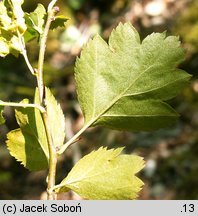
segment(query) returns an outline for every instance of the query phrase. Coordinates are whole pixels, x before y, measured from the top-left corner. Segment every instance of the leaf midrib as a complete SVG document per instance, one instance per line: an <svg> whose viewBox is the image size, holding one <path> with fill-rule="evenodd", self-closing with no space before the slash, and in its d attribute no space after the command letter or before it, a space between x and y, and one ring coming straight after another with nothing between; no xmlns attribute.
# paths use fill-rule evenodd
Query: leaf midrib
<svg viewBox="0 0 198 216"><path fill-rule="evenodd" d="M132 83L131 85L130 85L122 92L116 97L115 98L110 105L103 109L97 116L93 118L89 121L86 123L87 129L90 126L96 121L105 113L119 100L124 96L124 95L139 78L150 69L150 67L153 67L151 66L145 70L138 76L137 77ZM94 89L94 97L95 95L95 87ZM95 82L94 83L95 85ZM95 111L94 112L95 114Z"/></svg>
<svg viewBox="0 0 198 216"><path fill-rule="evenodd" d="M70 182L66 182L66 184L70 185L75 183L80 182L84 180L89 178L93 178L100 175L104 175L106 173L112 172L111 173L115 170L120 168L118 166L114 168L109 169L111 168L108 169L108 170L101 172L98 173L93 175L87 176L89 175L85 176L84 175L79 178L75 180ZM91 172L94 168L94 167L89 171ZM89 174L88 171L87 173Z"/></svg>
<svg viewBox="0 0 198 216"><path fill-rule="evenodd" d="M136 78L127 88L116 97L115 98L110 105L105 108L95 117L94 118L95 110L95 102L93 105L93 110L94 110L92 119L88 122L87 123L88 127L90 126L96 121L105 113L119 100L123 97L124 97L126 92L135 84L135 82L151 68L154 66L152 65L146 69L141 73ZM148 91L142 92L131 94L125 95L128 96L135 96L143 94L154 91L160 88L155 88L153 89ZM94 102L95 100L95 77L94 75ZM162 86L162 88L175 82L174 81L166 84ZM184 78L180 78L182 79L178 79L175 81L181 80L186 79ZM97 58L97 49L96 51L96 60ZM97 63L96 65L96 70L97 68ZM98 60L94 61L97 62L97 61Z"/></svg>

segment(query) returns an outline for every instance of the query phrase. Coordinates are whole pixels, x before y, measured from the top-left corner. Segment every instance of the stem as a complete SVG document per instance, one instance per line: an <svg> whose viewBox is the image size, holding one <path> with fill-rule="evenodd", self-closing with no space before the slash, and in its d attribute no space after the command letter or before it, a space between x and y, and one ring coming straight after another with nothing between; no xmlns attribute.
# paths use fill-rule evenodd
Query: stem
<svg viewBox="0 0 198 216"><path fill-rule="evenodd" d="M56 171L57 157L55 145L52 138L51 130L49 126L49 122L47 110L47 105L46 100L45 89L43 81L43 69L46 46L46 43L51 23L54 19L54 17L58 11L56 7L53 7L56 2L57 1L52 1L50 4L52 9L48 10L48 15L46 23L43 34L41 37L40 49L38 63L38 70L37 74L36 74L38 87L40 104L41 106L45 107L46 112L42 113L42 117L45 128L48 143L49 155L49 166L48 179L47 186L48 200L54 200L56 199L56 195L51 188L53 188L55 184Z"/></svg>
<svg viewBox="0 0 198 216"><path fill-rule="evenodd" d="M48 12L48 16L44 30L43 35L41 37L41 42L39 55L38 66L37 80L38 84L39 94L41 105L44 105L44 90L45 92L43 81L43 70L44 60L46 48L46 43L48 35L50 28L51 23L54 19L55 16L58 11L57 12L57 8L53 8L49 11Z"/></svg>
<svg viewBox="0 0 198 216"><path fill-rule="evenodd" d="M35 75L35 71L31 64L30 63L28 58L26 49L24 39L22 35L21 37L21 33L20 35L19 31L17 31L18 36L21 49L22 53L23 56L28 68L32 74L33 75Z"/></svg>
<svg viewBox="0 0 198 216"><path fill-rule="evenodd" d="M26 108L27 107L39 109L39 110L41 113L45 113L46 111L42 106L35 104L27 104L21 103L7 102L0 101L0 106L5 106L18 107L22 107Z"/></svg>
<svg viewBox="0 0 198 216"><path fill-rule="evenodd" d="M42 114L42 116L44 124L47 137L49 153L49 165L48 182L47 190L48 200L54 200L56 199L56 195L51 188L53 188L55 185L56 170L57 158L56 149L55 149L51 134L50 128L48 126L48 119L47 112L46 112Z"/></svg>
<svg viewBox="0 0 198 216"><path fill-rule="evenodd" d="M43 68L45 52L47 38L51 22L51 18L49 15L47 21L44 31L43 36L41 38L41 43L39 55L38 66L37 80L39 95L39 97L41 105L44 105L43 96L44 96L44 92L43 75Z"/></svg>
<svg viewBox="0 0 198 216"><path fill-rule="evenodd" d="M58 0L53 0L49 3L48 8L48 12L52 10L57 1Z"/></svg>

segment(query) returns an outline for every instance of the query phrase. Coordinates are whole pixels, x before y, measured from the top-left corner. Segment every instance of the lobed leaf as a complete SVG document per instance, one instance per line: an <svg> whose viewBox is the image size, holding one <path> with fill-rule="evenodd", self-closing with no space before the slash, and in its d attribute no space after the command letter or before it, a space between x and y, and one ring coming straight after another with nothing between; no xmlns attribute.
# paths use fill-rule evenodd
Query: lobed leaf
<svg viewBox="0 0 198 216"><path fill-rule="evenodd" d="M59 27L65 27L65 23L69 20L69 18L63 15L59 15L61 16L56 16L54 20L52 22L50 28L51 29L53 30Z"/></svg>
<svg viewBox="0 0 198 216"><path fill-rule="evenodd" d="M6 28L6 29L11 25L12 21L10 17L9 17L7 13L7 9L5 5L4 6L4 2L1 1L0 4L0 26Z"/></svg>
<svg viewBox="0 0 198 216"><path fill-rule="evenodd" d="M12 8L13 15L13 19L12 19L15 23L17 28L18 28L21 33L24 33L25 32L27 27L26 26L24 17L24 13L22 7L23 2L24 4L24 0L12 0L8 1L10 4L11 9Z"/></svg>
<svg viewBox="0 0 198 216"><path fill-rule="evenodd" d="M44 30L44 26L46 22L47 13L45 8L42 4L38 4L36 9L33 12L29 13L25 13L25 19L27 26L27 30L24 37L25 37L25 40L28 41L35 38L40 37Z"/></svg>
<svg viewBox="0 0 198 216"><path fill-rule="evenodd" d="M7 136L8 140L6 142L11 155L15 157L19 161L27 168L34 171L38 170L47 169L48 167L48 160L49 156L48 149L47 139L43 122L40 112L34 108L26 108L19 107L15 111L16 120L20 127L21 128L10 132ZM27 98L21 102L24 103L28 103Z"/></svg>
<svg viewBox="0 0 198 216"><path fill-rule="evenodd" d="M42 34L44 30L45 22L46 24L47 13L45 8L42 4L38 4L37 8L32 12L31 13L27 13L25 14L25 18L27 26L27 30L24 36L26 41L29 41L35 38L39 38ZM56 16L52 22L51 23L50 29L54 30L55 29L59 27L64 27L69 18L64 16L65 15L59 15L61 16Z"/></svg>
<svg viewBox="0 0 198 216"><path fill-rule="evenodd" d="M147 37L141 42L138 33L130 23L122 24L120 23L116 29L111 33L108 44L98 35L88 42L81 52L81 56L77 60L75 70L75 74L78 98L80 104L85 118L85 126L89 126L102 125L113 129L138 131L143 130L148 131L153 130L170 125L177 119L178 115L165 101L174 97L178 94L190 78L189 74L176 68L184 58L185 54L184 50L180 47L180 43L177 37L172 36L166 37L165 33L153 33Z"/></svg>
<svg viewBox="0 0 198 216"><path fill-rule="evenodd" d="M130 155L120 155L122 148L108 150L102 147L96 151L94 151L84 157L77 162L68 175L61 183L62 187L60 188L58 192L66 192L70 190L70 189L74 191L84 198L88 199L101 200L134 199L138 197L138 193L143 185L143 182L137 177L134 175L138 172L144 167L144 162L142 158L138 156Z"/></svg>
<svg viewBox="0 0 198 216"><path fill-rule="evenodd" d="M18 36L19 33L22 36L26 30L26 26L24 18L24 13L21 6L22 6L23 2L22 0L18 1L18 0L5 0L0 2L0 57L4 57L10 53L16 56L20 53L21 53L21 48Z"/></svg>

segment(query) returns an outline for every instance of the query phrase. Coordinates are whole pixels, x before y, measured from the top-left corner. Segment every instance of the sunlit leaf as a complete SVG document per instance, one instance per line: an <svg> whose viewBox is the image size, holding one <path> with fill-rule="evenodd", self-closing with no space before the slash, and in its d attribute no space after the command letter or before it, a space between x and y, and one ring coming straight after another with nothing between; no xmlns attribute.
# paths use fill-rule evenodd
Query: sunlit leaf
<svg viewBox="0 0 198 216"><path fill-rule="evenodd" d="M18 161L27 168L32 171L36 171L46 169L48 168L48 161L45 154L40 146L40 144L34 133L29 133L29 130L24 129L26 128L20 128L22 129L17 129L12 131L7 134L7 146L10 153Z"/></svg>
<svg viewBox="0 0 198 216"><path fill-rule="evenodd" d="M22 128L26 127L29 130L31 130L37 138L46 156L48 157L48 147L47 140L45 132L45 128L43 122L40 111L38 109L32 108L25 108L17 107L19 108L15 109L15 114L17 122L21 128ZM28 103L28 100L26 99L21 102L23 103Z"/></svg>
<svg viewBox="0 0 198 216"><path fill-rule="evenodd" d="M21 45L19 41L18 34L22 36L26 29L26 25L24 19L24 13L21 7L23 3L23 1L10 0L8 1L4 1L0 2L0 53L0 57L4 57L10 53L16 56L18 56L21 51Z"/></svg>
<svg viewBox="0 0 198 216"><path fill-rule="evenodd" d="M0 37L0 55L1 57L5 57L9 52L9 47L8 43L3 39L5 38Z"/></svg>
<svg viewBox="0 0 198 216"><path fill-rule="evenodd" d="M53 20L51 24L50 29L52 29L52 30L57 28L60 27L65 27L66 22L70 19L69 18L63 15L59 15L61 16L56 16L54 20Z"/></svg>
<svg viewBox="0 0 198 216"><path fill-rule="evenodd" d="M13 12L15 19L16 17L16 22L19 29L21 33L24 33L27 27L26 26L24 16L24 12L22 8L22 4L24 3L24 0L11 0L13 7Z"/></svg>
<svg viewBox="0 0 198 216"><path fill-rule="evenodd" d="M8 16L6 6L5 8L4 2L1 1L0 4L0 26L6 28L6 29L11 25L12 21L10 17Z"/></svg>
<svg viewBox="0 0 198 216"><path fill-rule="evenodd" d="M50 90L51 89L46 88L46 97L47 109L47 113L49 121L49 127L50 127L53 140L54 143L56 147L63 145L64 140L65 136L65 120L63 112L60 106L52 94Z"/></svg>
<svg viewBox="0 0 198 216"><path fill-rule="evenodd" d="M20 52L21 54L21 48L20 43L18 37L14 36L13 36L10 41L10 53L14 55L14 56L18 56L19 54Z"/></svg>
<svg viewBox="0 0 198 216"><path fill-rule="evenodd" d="M4 0L0 2L0 25L2 28L3 26L5 30L11 30L16 32L18 30L22 35L26 30L26 26L24 18L24 13L22 8L22 4L25 2L22 0Z"/></svg>
<svg viewBox="0 0 198 216"><path fill-rule="evenodd" d="M19 161L27 168L31 170L40 170L48 168L48 156L49 158L47 139L41 115L37 109L33 108L24 108L20 107L15 110L17 122L21 128L10 132L7 136L8 140L7 141L7 145L11 155L15 157ZM21 102L24 103L28 103L27 98Z"/></svg>
<svg viewBox="0 0 198 216"><path fill-rule="evenodd" d="M28 41L34 38L38 37L43 33L44 27L46 21L46 17L47 15L45 7L41 4L38 4L36 9L32 12L31 13L27 13L25 14L25 18L27 26L27 32L25 33L25 37L26 41Z"/></svg>
<svg viewBox="0 0 198 216"><path fill-rule="evenodd" d="M184 58L185 54L184 50L180 47L180 43L177 37L172 36L166 37L165 33L153 33L147 37L141 42L138 33L130 23L121 24L111 33L108 44L98 35L87 43L76 63L75 74L78 97L85 119L85 126L96 125L101 125L115 129L136 131L145 130L147 131L161 128L174 123L178 115L165 101L174 97L178 94L190 78L190 75L183 71L176 68Z"/></svg>
<svg viewBox="0 0 198 216"><path fill-rule="evenodd" d="M101 148L98 150L92 152L81 159L77 162L68 175L61 183L62 187L60 188L58 192L66 192L70 190L70 189L74 191L84 198L89 199L109 200L126 199L134 199L138 197L138 193L143 185L143 182L137 177L134 175L138 172L144 167L144 162L142 158L137 156L131 155L120 155L122 148L116 149L107 150L106 148Z"/></svg>
<svg viewBox="0 0 198 216"><path fill-rule="evenodd" d="M9 54L14 54L12 55L18 56L21 52L21 48L20 43L18 37L14 35L10 36L9 32L5 31L0 32L2 33L2 37L0 37L0 56L3 57L4 57Z"/></svg>

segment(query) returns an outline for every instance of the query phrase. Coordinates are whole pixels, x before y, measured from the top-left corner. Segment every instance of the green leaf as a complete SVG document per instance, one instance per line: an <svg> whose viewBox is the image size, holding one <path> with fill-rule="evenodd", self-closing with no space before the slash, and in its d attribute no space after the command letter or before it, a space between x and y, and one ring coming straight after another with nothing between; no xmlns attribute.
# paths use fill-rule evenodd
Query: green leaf
<svg viewBox="0 0 198 216"><path fill-rule="evenodd" d="M3 112L4 107L0 106L0 125L4 124L5 122L5 120L2 114Z"/></svg>
<svg viewBox="0 0 198 216"><path fill-rule="evenodd" d="M134 199L138 197L138 193L143 185L143 182L138 178L134 175L138 172L144 167L144 162L142 158L138 156L130 155L120 155L122 148L108 150L102 147L98 150L92 152L79 160L73 168L68 175L61 183L62 187L60 188L58 192L66 192L70 190L70 189L74 191L84 198L89 199L108 200L127 199Z"/></svg>
<svg viewBox="0 0 198 216"><path fill-rule="evenodd" d="M54 20L52 22L50 28L51 29L53 30L59 27L65 27L65 23L69 20L69 18L63 15L59 15L61 16L56 16Z"/></svg>
<svg viewBox="0 0 198 216"><path fill-rule="evenodd" d="M53 140L54 143L56 147L62 146L65 138L65 120L63 112L60 106L57 102L50 90L51 89L46 88L46 97L47 109L47 113L49 121L49 127L50 127Z"/></svg>
<svg viewBox="0 0 198 216"><path fill-rule="evenodd" d="M3 19L1 21L3 26L4 25L6 28L6 24L7 22L7 30L19 30L19 31L22 35L26 30L26 26L24 18L24 13L22 8L22 4L25 2L22 0L3 0L3 2L1 2L5 7L5 8L1 5L0 8L4 10L2 10L2 15ZM10 18L9 20L8 18L8 14ZM6 20L6 23L3 23L5 22ZM6 10L5 9L6 7Z"/></svg>
<svg viewBox="0 0 198 216"><path fill-rule="evenodd" d="M9 51L10 53L17 57L19 54L20 52L21 54L21 48L19 40L20 39L16 36L14 34L10 41L9 46L10 44Z"/></svg>
<svg viewBox="0 0 198 216"><path fill-rule="evenodd" d="M48 168L48 161L42 149L38 140L33 132L25 129L26 128L20 128L22 129L17 129L12 131L7 134L7 139L8 139L6 143L11 155L16 158L17 161L21 162L22 166L23 165L30 170L33 171L43 170Z"/></svg>
<svg viewBox="0 0 198 216"><path fill-rule="evenodd" d="M4 57L10 53L16 56L20 53L21 53L21 48L18 36L18 33L21 34L21 38L26 29L26 25L24 19L24 13L21 7L23 3L23 1L13 0L8 0L10 1L6 1L0 2L0 57Z"/></svg>
<svg viewBox="0 0 198 216"><path fill-rule="evenodd" d="M47 13L45 8L42 4L38 4L36 9L34 11L29 14L30 13L25 13L25 19L28 29L27 27L27 32L25 33L25 37L26 41L28 41L34 38L38 37L43 33L44 27L46 20Z"/></svg>
<svg viewBox="0 0 198 216"><path fill-rule="evenodd" d="M12 54L15 56L18 56L20 52L21 54L21 49L18 37L14 35L10 35L9 32L5 31L2 30L0 38L0 55L1 57L5 57L7 55L11 53Z"/></svg>
<svg viewBox="0 0 198 216"><path fill-rule="evenodd" d="M8 16L6 6L5 8L4 2L0 2L0 26L4 26L2 27L6 28L10 26L12 22L11 18Z"/></svg>
<svg viewBox="0 0 198 216"><path fill-rule="evenodd" d="M14 17L16 19L15 21L17 26L21 33L24 33L25 32L27 27L26 26L24 17L24 13L22 7L23 2L24 4L24 0L10 0L12 4L12 8Z"/></svg>
<svg viewBox="0 0 198 216"><path fill-rule="evenodd" d="M65 138L65 120L63 112L60 106L57 102L55 98L52 94L50 90L51 89L45 88L46 95L46 99L47 111L49 128L50 128L53 141L53 142L56 147L62 146ZM36 88L35 97L35 103L39 105L40 105L39 98L38 88Z"/></svg>
<svg viewBox="0 0 198 216"><path fill-rule="evenodd" d="M21 128L10 132L7 136L8 140L7 141L7 145L11 155L13 156L19 161L27 168L34 171L38 170L47 169L48 167L48 159L49 157L47 139L45 129L40 112L34 108L20 108L15 109L16 120L20 127ZM27 98L21 102L24 103L28 103Z"/></svg>
<svg viewBox="0 0 198 216"><path fill-rule="evenodd" d="M76 63L75 74L78 97L85 119L85 127L101 125L115 129L124 130L131 130L136 131L143 130L147 131L156 129L167 126L175 121L178 115L169 105L163 102L176 96L181 90L190 78L190 75L183 71L175 69L184 58L185 54L184 50L180 47L180 43L177 37L172 36L166 37L165 33L153 33L147 37L141 42L138 33L130 23L121 24L111 33L108 44L98 35L87 43Z"/></svg>
<svg viewBox="0 0 198 216"><path fill-rule="evenodd" d="M5 38L0 37L0 56L3 57L5 57L8 53L9 55L9 47L8 43L3 39Z"/></svg>

